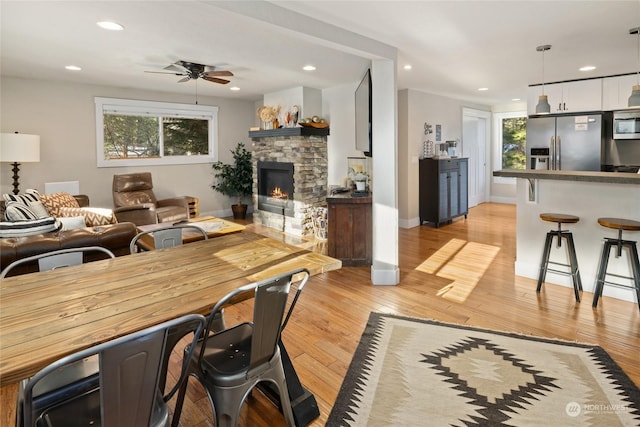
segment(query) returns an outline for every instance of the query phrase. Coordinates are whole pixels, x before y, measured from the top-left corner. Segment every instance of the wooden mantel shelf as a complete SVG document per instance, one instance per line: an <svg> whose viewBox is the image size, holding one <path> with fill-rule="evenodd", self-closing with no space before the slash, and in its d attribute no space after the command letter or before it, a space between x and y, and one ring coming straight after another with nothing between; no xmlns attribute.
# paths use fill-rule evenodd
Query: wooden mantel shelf
<svg viewBox="0 0 640 427"><path fill-rule="evenodd" d="M294 127L292 128L282 128L266 130L253 131L249 131L249 137L252 138L279 137L282 136L329 136L329 127L325 128L301 127Z"/></svg>

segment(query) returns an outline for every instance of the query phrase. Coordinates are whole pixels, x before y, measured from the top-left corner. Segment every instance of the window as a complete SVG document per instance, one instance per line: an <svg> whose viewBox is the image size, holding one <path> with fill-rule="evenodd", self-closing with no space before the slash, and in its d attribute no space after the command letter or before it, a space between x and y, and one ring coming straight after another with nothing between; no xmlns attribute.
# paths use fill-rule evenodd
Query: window
<svg viewBox="0 0 640 427"><path fill-rule="evenodd" d="M526 128L527 112L494 113L494 139L496 148L494 151L494 166L496 170L507 169L513 169L522 170L526 169ZM516 180L513 178L502 178L496 177L493 182L511 182Z"/></svg>
<svg viewBox="0 0 640 427"><path fill-rule="evenodd" d="M218 107L197 105L106 98L96 97L97 160L98 167L108 167L208 163L217 162L217 117Z"/></svg>

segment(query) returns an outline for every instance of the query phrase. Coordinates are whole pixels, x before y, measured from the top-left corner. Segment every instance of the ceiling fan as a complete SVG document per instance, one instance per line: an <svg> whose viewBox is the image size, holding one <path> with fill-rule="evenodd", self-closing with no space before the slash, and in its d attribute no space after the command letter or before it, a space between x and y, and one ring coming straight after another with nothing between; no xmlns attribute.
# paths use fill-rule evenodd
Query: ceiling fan
<svg viewBox="0 0 640 427"><path fill-rule="evenodd" d="M230 81L218 77L229 77L234 76L232 72L225 70L216 71L214 66L199 64L180 60L164 68L165 71L144 71L150 73L171 74L184 77L178 81L179 83L200 78L214 83L225 84L229 83Z"/></svg>

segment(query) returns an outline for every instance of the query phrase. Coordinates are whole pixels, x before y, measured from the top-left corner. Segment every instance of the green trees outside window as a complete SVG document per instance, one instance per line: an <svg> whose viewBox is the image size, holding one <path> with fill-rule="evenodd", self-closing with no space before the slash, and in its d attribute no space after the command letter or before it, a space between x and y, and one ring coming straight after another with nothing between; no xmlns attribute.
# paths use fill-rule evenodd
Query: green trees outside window
<svg viewBox="0 0 640 427"><path fill-rule="evenodd" d="M526 169L526 117L502 118L502 169Z"/></svg>
<svg viewBox="0 0 640 427"><path fill-rule="evenodd" d="M209 127L209 120L169 117L104 114L104 155L106 159L122 159L159 157L161 151L164 156L178 156L205 155L209 154L209 143L208 139Z"/></svg>

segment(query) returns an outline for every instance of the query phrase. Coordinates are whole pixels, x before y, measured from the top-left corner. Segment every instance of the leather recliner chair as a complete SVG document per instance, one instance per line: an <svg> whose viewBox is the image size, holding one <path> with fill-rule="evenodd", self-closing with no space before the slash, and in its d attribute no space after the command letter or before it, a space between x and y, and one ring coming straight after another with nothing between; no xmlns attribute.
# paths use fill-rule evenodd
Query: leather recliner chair
<svg viewBox="0 0 640 427"><path fill-rule="evenodd" d="M159 200L154 196L151 173L142 173L120 174L114 175L112 191L114 204L114 213L119 222L132 222L138 226L157 223L173 223L190 218L188 200L185 196Z"/></svg>

